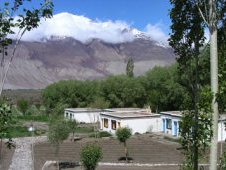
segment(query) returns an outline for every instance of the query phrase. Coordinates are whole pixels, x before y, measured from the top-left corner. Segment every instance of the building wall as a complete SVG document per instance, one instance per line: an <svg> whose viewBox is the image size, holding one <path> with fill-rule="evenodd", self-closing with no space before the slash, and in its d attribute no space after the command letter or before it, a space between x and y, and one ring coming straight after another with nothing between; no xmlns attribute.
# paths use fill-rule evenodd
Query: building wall
<svg viewBox="0 0 226 170"><path fill-rule="evenodd" d="M111 133L115 134L117 128L122 127L123 127L121 119L113 118L106 116L100 115L100 126L101 130L110 132ZM112 120L115 121L116 121L116 129L112 129ZM108 125L106 128L104 125L104 121L106 120L108 121ZM120 123L120 127L119 125Z"/></svg>
<svg viewBox="0 0 226 170"><path fill-rule="evenodd" d="M179 121L182 119L179 117L168 115L163 115L161 116L162 124L162 132L168 134L172 135L173 136L177 136L175 137L179 136Z"/></svg>
<svg viewBox="0 0 226 170"><path fill-rule="evenodd" d="M65 111L64 116L64 117L68 119L77 120L79 122L90 123L94 123L99 121L100 119L100 113L98 112L79 112Z"/></svg>
<svg viewBox="0 0 226 170"><path fill-rule="evenodd" d="M178 137L179 135L179 122L181 119L180 117L176 117L168 115L163 115L161 116L162 122L162 130L164 133L172 135ZM226 130L225 130L226 128L224 122L225 121L219 121L218 126L218 141L225 141L226 139ZM172 128L170 129L168 129L166 124L166 119L170 119L172 123ZM175 129L174 123L177 122L177 128Z"/></svg>
<svg viewBox="0 0 226 170"><path fill-rule="evenodd" d="M218 141L225 141L226 139L226 134L225 127L226 129L224 122L225 121L219 121L218 124Z"/></svg>
<svg viewBox="0 0 226 170"><path fill-rule="evenodd" d="M160 132L161 130L162 122L160 117L150 117L148 118L131 119L128 119L124 120L122 124L124 127L128 127L132 129L132 133L134 133L132 134L139 133L143 134L141 133L152 132Z"/></svg>
<svg viewBox="0 0 226 170"><path fill-rule="evenodd" d="M131 129L132 129L132 133L135 134L136 132L139 133L154 132L160 132L161 130L162 122L160 117L156 117L140 118L129 118L127 119L115 118L103 115L100 115L100 119L101 125L100 124L101 130L110 132L111 133L115 134L117 128L122 127L127 127ZM116 121L116 129L112 129L112 121ZM104 125L104 119L107 120L108 120L108 125L106 128ZM120 123L120 127L119 125Z"/></svg>

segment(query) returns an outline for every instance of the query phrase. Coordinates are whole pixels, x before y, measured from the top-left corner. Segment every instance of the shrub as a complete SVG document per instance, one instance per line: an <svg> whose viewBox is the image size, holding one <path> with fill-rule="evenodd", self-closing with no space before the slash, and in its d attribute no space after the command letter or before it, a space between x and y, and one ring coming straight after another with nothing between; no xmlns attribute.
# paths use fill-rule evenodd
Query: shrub
<svg viewBox="0 0 226 170"><path fill-rule="evenodd" d="M28 115L35 115L40 114L40 112L38 108L34 105L31 105L29 109L27 110L25 114Z"/></svg>
<svg viewBox="0 0 226 170"><path fill-rule="evenodd" d="M18 109L16 105L12 105L11 109L12 113L12 115L22 115L23 113L19 110Z"/></svg>
<svg viewBox="0 0 226 170"><path fill-rule="evenodd" d="M108 137L112 136L112 134L106 131L101 131L100 133L99 131L99 135L100 139L102 137Z"/></svg>
<svg viewBox="0 0 226 170"><path fill-rule="evenodd" d="M70 129L66 122L62 120L57 120L50 122L49 128L48 139L52 144L56 144L57 145L61 143L69 137Z"/></svg>
<svg viewBox="0 0 226 170"><path fill-rule="evenodd" d="M90 137L96 137L100 138L105 137L111 137L112 135L112 134L106 131L101 131L100 133L99 131L97 135L93 134L90 135Z"/></svg>
<svg viewBox="0 0 226 170"><path fill-rule="evenodd" d="M18 99L17 105L20 111L24 114L25 114L29 107L29 102L27 100L23 99L19 100Z"/></svg>
<svg viewBox="0 0 226 170"><path fill-rule="evenodd" d="M89 144L91 145L88 145L82 148L81 155L81 161L83 165L85 168L85 170L95 170L99 161L102 159L103 155L101 147L98 146L94 144Z"/></svg>

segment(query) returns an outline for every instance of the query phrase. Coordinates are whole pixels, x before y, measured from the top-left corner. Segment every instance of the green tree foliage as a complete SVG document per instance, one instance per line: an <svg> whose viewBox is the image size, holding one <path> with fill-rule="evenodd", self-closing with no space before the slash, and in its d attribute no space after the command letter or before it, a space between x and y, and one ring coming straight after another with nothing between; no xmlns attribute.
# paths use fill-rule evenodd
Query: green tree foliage
<svg viewBox="0 0 226 170"><path fill-rule="evenodd" d="M199 53L200 55L199 49L203 46L204 40L204 33L203 20L196 5L193 1L189 1L171 0L173 7L170 12L170 16L172 21L171 29L172 27L172 33L170 36L170 44L174 49L175 53L179 56L177 60L179 64L179 70L182 76L180 76L185 83L184 84L190 94L190 102L191 100L189 111L190 109L190 117L185 113L184 120L183 118L184 123L189 123L190 119L195 120L191 124L185 125L182 123L182 128L192 134L193 145L189 148L190 144L187 138L182 138L181 142L183 147L188 148L184 146L187 145L189 149L184 149L186 157L186 161L190 162L191 169L198 170L199 153L200 153L198 133L199 123L199 119L200 113L197 106L199 102L200 85L199 82ZM206 123L205 121L200 123ZM189 132L192 131L193 133Z"/></svg>
<svg viewBox="0 0 226 170"><path fill-rule="evenodd" d="M74 141L75 132L78 127L78 122L75 120L69 120L67 123L71 132L72 132L72 138Z"/></svg>
<svg viewBox="0 0 226 170"><path fill-rule="evenodd" d="M187 160L190 164L191 168L197 170L198 166L199 156L203 156L203 149L208 145L210 140L206 135L207 133L211 138L211 125L210 121L212 117L208 115L213 111L210 109L210 101L214 98L208 97L206 101L202 99L206 96L211 96L210 89L206 90L206 85L209 84L210 63L207 57L208 46L201 52L204 45L204 31L207 23L214 18L209 16L210 12L208 6L208 1L199 1L193 0L187 1L175 0L171 0L172 8L170 11L170 15L172 22L172 33L169 40L171 45L178 56L177 60L179 64L180 82L186 88L189 93L188 97L184 105L184 110L190 110L189 114L185 113L182 123L182 127L181 131L191 134L193 143L189 143L191 136L187 138L182 136L182 142ZM219 27L224 27L223 25L225 18L225 0L216 0L219 23ZM210 29L210 33L212 33L214 24L208 25ZM209 134L201 127L207 127ZM208 18L207 22L202 19ZM206 118L202 120L204 114ZM202 16L200 12L200 11L202 11ZM201 147L200 143L203 144ZM201 142L204 141L204 144Z"/></svg>
<svg viewBox="0 0 226 170"><path fill-rule="evenodd" d="M178 80L177 65L172 65L174 66L166 67L154 67L153 69L146 73L145 78L143 81L144 83L145 89L148 95L148 103L151 107L151 109L156 111L169 110L178 110L183 102L184 99L186 95L186 91L183 86L180 85Z"/></svg>
<svg viewBox="0 0 226 170"><path fill-rule="evenodd" d="M128 151L127 144L127 140L131 137L132 133L131 129L130 129L126 127L124 128L118 128L116 132L117 139L122 143L124 144L125 153L125 157L127 162L129 161L128 158Z"/></svg>
<svg viewBox="0 0 226 170"><path fill-rule="evenodd" d="M82 148L81 155L81 161L85 169L86 170L95 170L97 166L99 161L102 159L103 155L101 147L100 147L95 144L90 144Z"/></svg>
<svg viewBox="0 0 226 170"><path fill-rule="evenodd" d="M130 57L127 63L126 70L126 75L130 77L133 77L134 75L134 71L133 73L134 67L134 62L132 58L133 57Z"/></svg>
<svg viewBox="0 0 226 170"><path fill-rule="evenodd" d="M17 101L17 105L20 111L24 114L25 114L29 107L29 102L27 100L23 99Z"/></svg>
<svg viewBox="0 0 226 170"><path fill-rule="evenodd" d="M226 168L226 154L225 151L221 157L220 156L219 170L225 170Z"/></svg>
<svg viewBox="0 0 226 170"><path fill-rule="evenodd" d="M1 102L0 105L0 160L2 155L2 150L3 138L6 138L10 137L10 130L9 130L12 126L13 121L12 120L12 116L11 109L10 105L9 105L6 103L5 102ZM7 141L7 145L10 149L12 145L13 146L11 141L13 141L9 138L8 143Z"/></svg>
<svg viewBox="0 0 226 170"><path fill-rule="evenodd" d="M1 103L0 106L0 137L1 139L7 137L5 136L10 136L7 134L11 133L8 131L10 127L12 124L12 119L11 108L8 104L4 103Z"/></svg>
<svg viewBox="0 0 226 170"><path fill-rule="evenodd" d="M100 81L77 81L79 80L71 81L61 81L48 86L43 92L43 99L47 109L51 113L58 113L62 115L64 107L84 107L99 108L101 109L111 107L143 107L146 105L151 105L152 110L156 110L160 111L167 110L179 110L185 98L188 93L184 87L180 85L178 75L177 68L177 64L169 67L156 67L148 72L146 75L132 78L124 75L115 76L111 76L104 80Z"/></svg>
<svg viewBox="0 0 226 170"><path fill-rule="evenodd" d="M137 79L122 75L123 76L113 76L108 78L103 82L102 83L101 90L101 94L105 99L105 100L110 102L110 107L143 107L143 106L146 102L146 93L144 88L141 83Z"/></svg>
<svg viewBox="0 0 226 170"><path fill-rule="evenodd" d="M45 105L46 104L48 108L54 108L56 104L60 103L69 105L69 107L87 107L90 103L94 101L95 96L98 94L99 90L99 82L97 81L86 81L71 80L67 81L61 81L48 86L43 92L43 97Z"/></svg>
<svg viewBox="0 0 226 170"><path fill-rule="evenodd" d="M27 115L39 115L40 113L39 109L34 105L31 105L27 110L25 113Z"/></svg>
<svg viewBox="0 0 226 170"><path fill-rule="evenodd" d="M61 143L69 137L70 129L67 123L68 122L60 119L55 119L57 120L52 120L49 124L48 140L53 144L58 146Z"/></svg>
<svg viewBox="0 0 226 170"><path fill-rule="evenodd" d="M110 104L110 102L105 100L104 98L100 96L101 97L97 96L99 97L95 97L94 101L88 105L90 106L88 107L93 108L102 109L109 108Z"/></svg>

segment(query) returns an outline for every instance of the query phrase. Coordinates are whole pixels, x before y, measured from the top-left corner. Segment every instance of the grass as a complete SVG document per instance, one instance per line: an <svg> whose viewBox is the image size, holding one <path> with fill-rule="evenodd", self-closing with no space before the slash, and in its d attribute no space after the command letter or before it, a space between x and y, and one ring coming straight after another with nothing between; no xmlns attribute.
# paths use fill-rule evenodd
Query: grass
<svg viewBox="0 0 226 170"><path fill-rule="evenodd" d="M33 121L44 122L48 122L49 120L49 116L47 115L19 115L16 117L18 120L29 121Z"/></svg>
<svg viewBox="0 0 226 170"><path fill-rule="evenodd" d="M95 134L91 134L90 137L96 137L100 138L105 137L111 137L112 135L112 134L106 131L100 131L102 132L98 132L95 136Z"/></svg>
<svg viewBox="0 0 226 170"><path fill-rule="evenodd" d="M75 133L90 133L94 132L93 127L78 127L75 131Z"/></svg>
<svg viewBox="0 0 226 170"><path fill-rule="evenodd" d="M27 127L23 126L14 126L9 129L10 135L6 137L16 138L21 137L39 136L44 134L47 132L44 130L38 129L33 132L33 135L32 132L29 132Z"/></svg>
<svg viewBox="0 0 226 170"><path fill-rule="evenodd" d="M13 126L15 127L11 127L9 130L10 134L10 137L14 138L19 137L25 137L32 136L32 133L28 131L27 127L19 126Z"/></svg>

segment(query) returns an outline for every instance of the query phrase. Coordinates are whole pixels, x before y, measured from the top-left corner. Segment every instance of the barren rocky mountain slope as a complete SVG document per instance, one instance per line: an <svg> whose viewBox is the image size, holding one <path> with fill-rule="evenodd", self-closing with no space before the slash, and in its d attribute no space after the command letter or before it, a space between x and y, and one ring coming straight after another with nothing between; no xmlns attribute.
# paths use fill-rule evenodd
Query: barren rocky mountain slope
<svg viewBox="0 0 226 170"><path fill-rule="evenodd" d="M18 49L17 48L16 56L10 69L6 84L6 88L21 89L37 89L46 87L49 84L64 79L78 79L82 80L89 79L100 79L110 75L124 74L125 72L127 62L129 57L132 57L135 63L135 67L134 69L135 75L141 75L156 65L165 66L175 62L175 58L172 49L159 45L155 42L149 39L141 38L137 38L131 42L119 43L117 44L107 43L98 39L94 39L87 43L83 43L72 38L69 38L51 39L40 42L21 42Z"/></svg>

